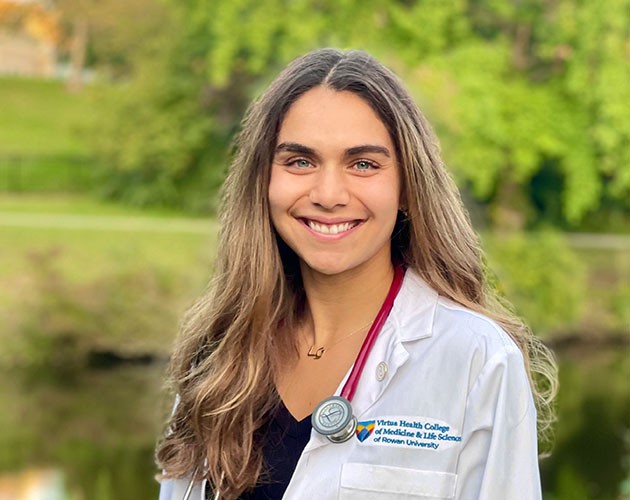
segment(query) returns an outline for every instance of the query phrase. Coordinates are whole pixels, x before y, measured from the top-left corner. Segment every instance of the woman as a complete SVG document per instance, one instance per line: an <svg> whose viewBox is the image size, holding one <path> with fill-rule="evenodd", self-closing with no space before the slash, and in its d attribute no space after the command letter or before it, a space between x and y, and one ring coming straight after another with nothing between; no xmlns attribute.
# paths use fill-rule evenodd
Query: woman
<svg viewBox="0 0 630 500"><path fill-rule="evenodd" d="M172 359L171 370L178 401L156 456L164 472L162 499L199 498L357 499L434 498L523 500L541 497L537 463L536 407L541 430L549 424L549 405L556 385L552 356L532 337L526 327L498 302L486 282L479 245L454 184L442 165L431 128L395 75L364 52L325 49L312 52L292 62L248 110L224 188L220 239L214 279L206 296L193 308ZM334 393L352 401L350 409L341 398L316 406ZM342 422L345 410L355 414ZM537 389L542 375L545 391Z"/></svg>

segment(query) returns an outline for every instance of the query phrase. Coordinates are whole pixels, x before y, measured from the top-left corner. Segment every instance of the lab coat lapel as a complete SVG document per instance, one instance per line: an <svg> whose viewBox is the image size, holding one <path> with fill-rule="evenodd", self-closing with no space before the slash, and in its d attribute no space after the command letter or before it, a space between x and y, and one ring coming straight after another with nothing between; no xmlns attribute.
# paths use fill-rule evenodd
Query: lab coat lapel
<svg viewBox="0 0 630 500"><path fill-rule="evenodd" d="M366 410L376 402L385 389L396 372L407 360L409 355L397 336L391 318L388 318L367 360L352 403L353 413L359 420ZM305 454L330 443L327 438L311 429L311 437L304 450ZM377 380L377 370L379 363L385 363L387 372L382 381ZM336 390L335 395L339 396L352 370L352 366Z"/></svg>
<svg viewBox="0 0 630 500"><path fill-rule="evenodd" d="M354 416L360 420L361 416L378 398L384 389L380 389L374 382L374 371L379 362L385 355L390 354L387 358L392 365L392 375L404 363L409 356L405 349L392 336L393 328L388 319L371 352L360 379L352 404ZM322 456L317 453L317 449L326 454L330 453L330 447L339 447L342 455L355 446L357 439L352 437L350 441L339 444L333 444L325 437L312 429L310 438L299 459L292 477L283 498L285 500L295 500L307 498L337 498L332 492L337 488L331 483L322 486L326 491L320 491L316 494L306 482L310 470L317 469L317 464L321 463ZM351 367L334 394L339 396L352 369ZM331 460L331 466L335 467L337 458ZM393 350L388 348L394 339ZM311 466L310 461L313 460L315 465ZM367 381L368 373L371 378Z"/></svg>
<svg viewBox="0 0 630 500"><path fill-rule="evenodd" d="M410 342L430 337L432 333L433 319L437 303L438 294L433 290L414 272L408 270L401 289L395 301L391 312L367 361L359 383L355 397L352 403L355 416L360 420L380 398L394 378L396 373L408 360L410 356L406 346ZM414 329L409 328L409 324L415 324Z"/></svg>
<svg viewBox="0 0 630 500"><path fill-rule="evenodd" d="M365 414L379 399L394 377L399 368L405 364L409 358L409 354L403 345L392 321L387 321L365 365L352 405L355 417L360 421Z"/></svg>
<svg viewBox="0 0 630 500"><path fill-rule="evenodd" d="M410 355L404 344L431 336L434 315L439 295L432 289L413 271L407 270L403 284L392 309L367 360L352 403L353 411L358 420L376 403L392 381L397 371L406 363ZM331 443L323 436L312 430L310 439L305 448L304 454ZM337 388L335 395L340 394L352 369L352 366ZM409 328L409 324L415 324L413 329ZM382 377L383 365L386 372Z"/></svg>

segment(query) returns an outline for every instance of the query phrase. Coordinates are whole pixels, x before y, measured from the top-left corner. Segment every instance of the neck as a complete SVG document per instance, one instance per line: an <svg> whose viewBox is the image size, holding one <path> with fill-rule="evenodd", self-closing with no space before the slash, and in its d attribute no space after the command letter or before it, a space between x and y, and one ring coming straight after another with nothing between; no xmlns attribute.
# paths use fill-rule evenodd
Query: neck
<svg viewBox="0 0 630 500"><path fill-rule="evenodd" d="M331 275L322 275L302 265L303 282L308 304L307 324L310 323L312 337L306 340L316 346L329 345L365 325L363 336L369 329L369 323L374 319L381 307L389 290L394 274L394 269L388 254L386 260L368 262L361 266L339 274Z"/></svg>

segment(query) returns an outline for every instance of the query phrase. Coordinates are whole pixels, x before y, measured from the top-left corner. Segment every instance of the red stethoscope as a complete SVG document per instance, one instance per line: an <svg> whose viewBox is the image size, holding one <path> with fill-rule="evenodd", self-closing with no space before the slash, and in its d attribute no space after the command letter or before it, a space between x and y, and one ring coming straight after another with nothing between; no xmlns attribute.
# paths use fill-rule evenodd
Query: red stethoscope
<svg viewBox="0 0 630 500"><path fill-rule="evenodd" d="M355 393L362 373L368 357L376 341L393 306L394 301L401 287L405 271L403 267L399 265L395 267L394 277L387 295L363 343L350 374L343 387L340 396L332 396L325 399L316 406L311 417L311 422L315 431L324 436L333 443L342 443L350 439L356 430L357 420L352 411L351 402Z"/></svg>
<svg viewBox="0 0 630 500"><path fill-rule="evenodd" d="M333 443L342 443L350 439L356 430L357 420L352 411L351 402L355 393L366 362L378 336L382 329L393 306L394 301L402 285L405 272L404 266L396 265L394 272L394 276L387 295L362 345L349 376L345 383L339 396L332 396L325 399L316 406L311 417L312 425L315 431L324 436ZM188 500L193 490L195 473L193 474L182 500ZM218 488L213 494L212 500L217 500L221 497Z"/></svg>

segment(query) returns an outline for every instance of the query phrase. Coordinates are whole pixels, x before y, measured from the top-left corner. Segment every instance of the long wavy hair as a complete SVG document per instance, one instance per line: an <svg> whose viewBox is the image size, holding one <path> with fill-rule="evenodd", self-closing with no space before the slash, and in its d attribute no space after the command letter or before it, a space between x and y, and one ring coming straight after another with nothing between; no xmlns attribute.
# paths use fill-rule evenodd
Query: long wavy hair
<svg viewBox="0 0 630 500"><path fill-rule="evenodd" d="M157 462L168 478L194 474L198 480L205 476L227 498L235 498L255 485L264 471L259 431L270 418L279 401L273 380L281 363L298 357L294 332L303 317L305 301L296 255L278 238L271 223L268 196L270 169L282 120L290 106L307 91L318 86L356 94L367 102L382 120L392 138L401 169L402 199L407 215L398 218L392 239L392 256L417 273L440 294L493 319L511 336L524 355L538 412L539 434L545 433L552 421L551 403L556 391L556 368L553 357L488 284L482 251L457 189L442 163L437 142L430 126L398 78L366 52L319 49L293 61L248 109L235 144L235 153L222 192L219 242L213 278L206 292L188 313L169 365L170 380L179 400L156 451Z"/></svg>

